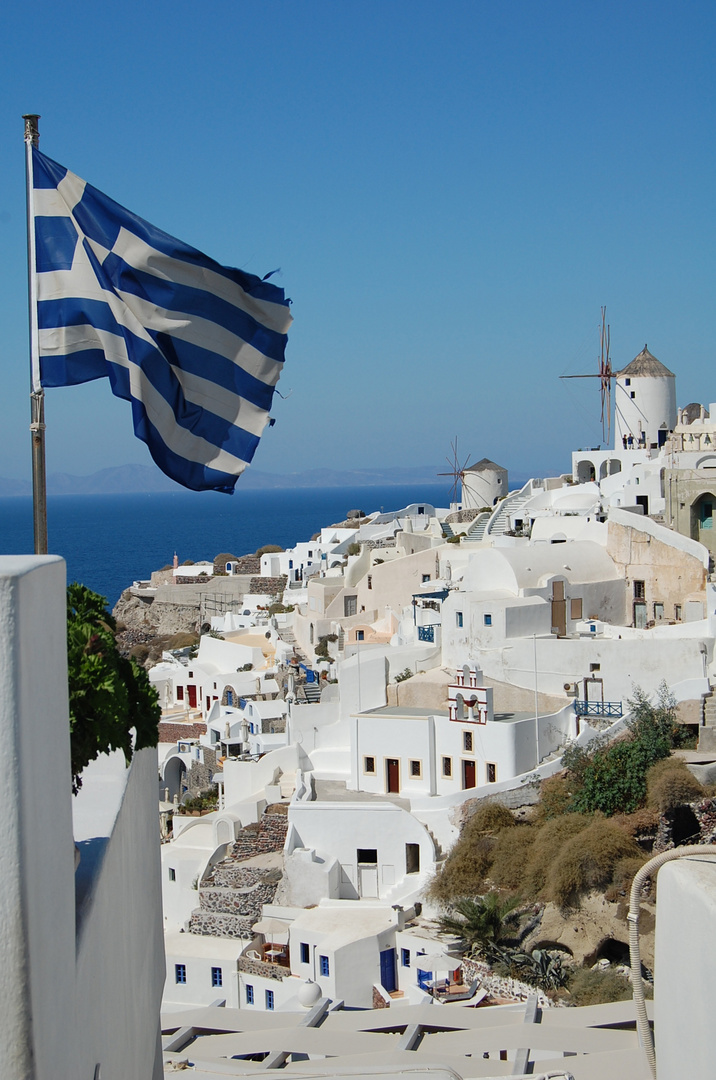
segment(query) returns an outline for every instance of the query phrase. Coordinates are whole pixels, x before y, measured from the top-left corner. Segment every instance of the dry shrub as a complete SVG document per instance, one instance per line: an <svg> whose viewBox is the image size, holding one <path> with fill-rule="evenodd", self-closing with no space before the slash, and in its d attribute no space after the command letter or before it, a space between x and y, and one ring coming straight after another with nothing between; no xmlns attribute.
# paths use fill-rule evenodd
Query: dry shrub
<svg viewBox="0 0 716 1080"><path fill-rule="evenodd" d="M461 897L471 897L483 894L486 890L485 879L491 865L494 841L491 837L480 836L475 843L469 843L462 835L440 870L433 879L428 890L432 899L442 903Z"/></svg>
<svg viewBox="0 0 716 1080"><path fill-rule="evenodd" d="M578 903L579 896L590 889L603 887L609 884L616 866L622 859L640 857L640 850L634 841L610 821L600 817L593 820L589 825L566 842L560 854L553 861L548 871L545 892L546 897L563 907Z"/></svg>
<svg viewBox="0 0 716 1080"><path fill-rule="evenodd" d="M570 1002L577 1006L585 1006L617 1001L626 1000L632 997L631 985L627 979L610 970L604 971L598 969L576 968L569 982Z"/></svg>
<svg viewBox="0 0 716 1080"><path fill-rule="evenodd" d="M529 854L529 860L523 870L523 881L528 894L535 896L541 892L545 885L549 869L554 861L559 857L566 843L589 826L592 821L591 817L575 813L570 813L548 820L541 827Z"/></svg>
<svg viewBox="0 0 716 1080"><path fill-rule="evenodd" d="M612 883L605 893L605 898L611 902L616 902L622 897L628 897L631 889L632 882L636 874L647 860L646 855L629 857L619 860L615 866L612 876Z"/></svg>
<svg viewBox="0 0 716 1080"><path fill-rule="evenodd" d="M704 787L691 773L680 758L668 758L655 764L647 771L647 804L662 813L681 805L697 801L704 798L706 794Z"/></svg>
<svg viewBox="0 0 716 1080"><path fill-rule="evenodd" d="M635 839L642 836L654 834L658 827L659 819L659 814L656 810L644 807L630 814L624 814L614 815L611 819L613 823L621 828L631 837Z"/></svg>
<svg viewBox="0 0 716 1080"><path fill-rule="evenodd" d="M567 813L572 797L572 786L566 773L562 773L544 779L540 785L540 796L537 813L539 818L545 820L555 818Z"/></svg>
<svg viewBox="0 0 716 1080"><path fill-rule="evenodd" d="M492 852L492 865L490 871L490 879L499 888L513 890L519 889L524 885L525 875L525 867L529 859L531 850L539 831L534 825L519 825L518 827L502 829L497 835Z"/></svg>
<svg viewBox="0 0 716 1080"><path fill-rule="evenodd" d="M198 643L199 639L197 634L186 632L178 632L167 639L165 646L167 651L190 647Z"/></svg>
<svg viewBox="0 0 716 1080"><path fill-rule="evenodd" d="M499 802L483 802L469 819L465 823L461 832L460 841L475 842L479 837L487 834L494 835L502 829L515 826L516 822L512 812Z"/></svg>

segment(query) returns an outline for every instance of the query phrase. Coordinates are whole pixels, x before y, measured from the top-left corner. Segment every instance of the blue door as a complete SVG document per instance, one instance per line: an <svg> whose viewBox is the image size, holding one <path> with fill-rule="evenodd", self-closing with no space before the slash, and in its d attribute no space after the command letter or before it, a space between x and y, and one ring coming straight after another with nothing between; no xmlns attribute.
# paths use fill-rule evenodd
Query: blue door
<svg viewBox="0 0 716 1080"><path fill-rule="evenodd" d="M395 949L388 949L380 953L381 984L388 993L394 992L397 988L396 977L396 956Z"/></svg>

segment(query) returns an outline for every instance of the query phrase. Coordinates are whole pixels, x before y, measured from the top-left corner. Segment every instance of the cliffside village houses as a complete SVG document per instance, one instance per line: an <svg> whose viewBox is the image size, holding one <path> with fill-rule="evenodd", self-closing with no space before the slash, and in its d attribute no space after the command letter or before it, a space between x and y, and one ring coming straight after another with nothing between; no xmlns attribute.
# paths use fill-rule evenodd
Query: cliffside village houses
<svg viewBox="0 0 716 1080"><path fill-rule="evenodd" d="M147 609L192 608L203 632L198 649L167 653L150 673L163 707L160 747L161 881L156 860L156 751L144 748L127 769L121 751L89 763L76 798L71 793L67 698L55 690L66 679L64 562L56 556L1 558L3 613L0 623L4 839L5 867L0 886L3 1019L2 1076L155 1077L189 1067L196 1076L243 1075L280 1068L286 1076L393 1075L417 1070L434 1077L647 1077L630 1001L559 1011L522 984L502 979L498 992L513 1003L477 1010L493 979L461 959L436 932L425 886L457 837L464 803L492 794L517 807L537 780L559 770L565 747L622 731L635 684L651 695L666 679L684 722L698 725L703 760L716 760L713 693L716 604L712 574L716 493L716 406L676 408L674 376L645 349L616 379L616 432L613 449L574 452L571 472L509 490L506 470L486 459L463 471L461 501L446 509L419 502L395 512L354 517L285 552L264 554L258 567L237 559L161 572L132 589L133 601ZM661 1078L710 1074L715 864L702 857L661 869L655 950L655 1031ZM218 809L189 813L185 800L216 784Z"/></svg>
<svg viewBox="0 0 716 1080"><path fill-rule="evenodd" d="M484 459L463 472L461 502L443 510L424 502L330 526L292 550L262 555L260 574L273 588L240 596L233 609L213 617L194 657L168 655L149 672L164 707L160 764L165 818L173 808L173 832L162 847L167 973L165 1003L178 1007L209 1004L220 993L229 1005L256 1010L300 1010L306 995L340 996L348 1005L365 1007L386 995L407 1003L434 1001L433 982L459 965L416 921L430 877L458 834L459 809L466 800L520 790L525 782L558 771L565 746L622 730L635 684L651 695L664 679L678 700L682 721L700 725L701 747L716 751L708 709L716 632L716 594L710 577L714 548L713 508L716 503L716 406L676 408L675 377L645 349L616 378L615 440L609 450L575 451L570 474L531 481L509 493L506 469ZM182 798L217 783L220 809L200 817L180 814ZM174 576L200 575L210 595L213 564L174 569ZM292 610L267 613L273 599ZM231 577L238 568L229 561L222 569Z"/></svg>

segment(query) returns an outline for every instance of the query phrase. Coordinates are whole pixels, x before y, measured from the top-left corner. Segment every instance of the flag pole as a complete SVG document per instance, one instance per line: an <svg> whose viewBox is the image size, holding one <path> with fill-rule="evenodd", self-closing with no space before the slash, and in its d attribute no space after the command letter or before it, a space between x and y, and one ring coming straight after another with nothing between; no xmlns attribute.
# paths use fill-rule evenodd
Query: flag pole
<svg viewBox="0 0 716 1080"><path fill-rule="evenodd" d="M38 114L27 114L22 116L25 124L24 129L26 175L29 322L31 381L31 421L33 498L34 554L48 554L47 523L45 450L44 393L40 380L35 249L33 171L32 149L39 144Z"/></svg>

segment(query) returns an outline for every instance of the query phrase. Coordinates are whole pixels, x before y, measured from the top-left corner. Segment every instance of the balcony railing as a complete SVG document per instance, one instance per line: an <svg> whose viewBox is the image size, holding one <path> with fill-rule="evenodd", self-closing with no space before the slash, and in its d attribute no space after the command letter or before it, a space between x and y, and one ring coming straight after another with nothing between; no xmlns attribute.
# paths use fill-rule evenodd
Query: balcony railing
<svg viewBox="0 0 716 1080"><path fill-rule="evenodd" d="M600 702L581 700L583 701L575 701L574 706L576 714L582 716L607 717L618 718L623 717L623 709L622 702Z"/></svg>
<svg viewBox="0 0 716 1080"><path fill-rule="evenodd" d="M418 626L418 640L420 641L434 643L434 625L429 625L427 626Z"/></svg>

